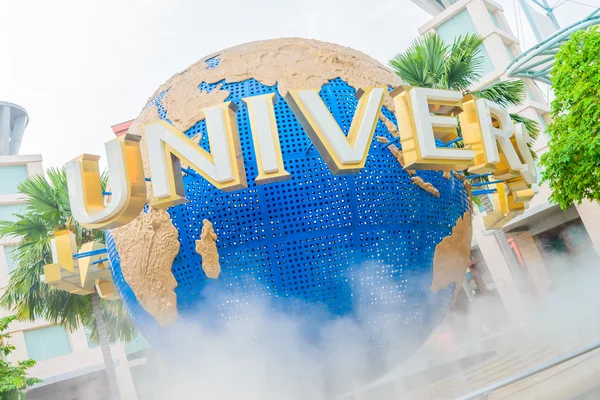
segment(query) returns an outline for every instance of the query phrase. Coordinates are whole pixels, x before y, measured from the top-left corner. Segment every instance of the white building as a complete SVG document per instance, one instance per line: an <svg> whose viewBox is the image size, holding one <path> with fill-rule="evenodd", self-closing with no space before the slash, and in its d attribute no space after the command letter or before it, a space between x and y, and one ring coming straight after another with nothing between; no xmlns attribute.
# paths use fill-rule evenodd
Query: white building
<svg viewBox="0 0 600 400"><path fill-rule="evenodd" d="M71 333L42 319L31 322L17 321L10 325L9 332L12 337L11 342L17 349L6 358L13 362L30 358L36 360L37 364L29 373L33 376L43 379L43 383L36 385L28 394L29 400L52 400L102 398L102 393L108 393L106 376L100 348L89 341L84 328ZM18 185L30 176L44 173L41 155L19 155L21 140L28 122L27 112L15 104L0 102L0 220L7 221L14 219L13 214L19 212L26 200L24 196L18 194ZM135 392L124 345L114 345L111 351L117 365L117 373L122 399L137 399ZM15 264L11 251L18 239L0 239L0 294L3 293ZM9 310L0 309L0 318L11 314Z"/></svg>
<svg viewBox="0 0 600 400"><path fill-rule="evenodd" d="M563 212L558 206L549 202L550 191L547 185L542 185L539 193L531 202L524 214L511 221L504 228L519 265L511 271L494 237L483 231L482 215L476 215L474 223L473 262L468 275L475 278L470 288L477 286L476 291L495 293L500 296L505 307L513 322L521 325L527 318L523 301L524 296L543 300L551 286L559 283L558 275L566 271L555 271L566 266L553 265L557 254L562 255L561 260L578 257L585 253L593 259L600 253L600 205L586 201L580 206L573 206ZM485 38L480 53L483 58L483 75L471 90L479 90L496 81L508 79L505 68L522 53L518 40L513 33L506 19L501 5L491 0L411 0L431 15L432 19L419 29L421 36L435 31L447 43L452 43L455 38L466 33L476 33ZM539 121L542 131L550 121L547 115L548 106L540 90L533 81L525 78L527 96L522 106L509 111ZM548 150L548 134L542 133L533 147L539 156ZM514 271L520 271L528 285L525 291L517 289L517 280L514 276Z"/></svg>

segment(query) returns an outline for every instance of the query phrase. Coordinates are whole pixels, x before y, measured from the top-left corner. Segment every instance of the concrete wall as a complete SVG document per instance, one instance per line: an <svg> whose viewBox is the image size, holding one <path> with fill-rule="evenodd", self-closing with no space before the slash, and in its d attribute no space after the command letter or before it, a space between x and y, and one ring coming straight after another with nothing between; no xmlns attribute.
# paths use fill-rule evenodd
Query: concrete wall
<svg viewBox="0 0 600 400"><path fill-rule="evenodd" d="M596 253L600 256L600 204L596 202L592 202L588 200L584 200L581 204L576 206L577 211L587 231L594 246Z"/></svg>

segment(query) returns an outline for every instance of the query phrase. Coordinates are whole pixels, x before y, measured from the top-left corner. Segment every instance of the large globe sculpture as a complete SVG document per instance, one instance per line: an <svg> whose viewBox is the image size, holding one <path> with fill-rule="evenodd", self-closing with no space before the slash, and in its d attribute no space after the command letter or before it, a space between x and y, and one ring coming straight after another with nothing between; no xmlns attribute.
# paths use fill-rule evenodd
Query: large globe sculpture
<svg viewBox="0 0 600 400"><path fill-rule="evenodd" d="M357 107L356 88L383 85L391 90L401 84L398 77L378 62L360 52L337 45L306 39L280 39L246 44L209 55L169 80L153 95L128 132L143 136L143 125L162 120L172 124L210 152L202 108L231 100L239 107L236 114L248 185L245 189L224 193L187 168L183 179L188 202L160 211L147 206L144 213L129 225L107 232L106 238L115 283L135 324L149 341L160 349L168 344L169 332L193 323L230 326L249 309L239 305L266 304L276 312L305 316L318 313L320 318L349 318L373 334L389 327L398 338L419 338L401 341L401 354L408 354L426 338L446 314L468 267L471 235L470 197L462 175L439 171L412 171L403 169L399 140L389 145L398 135L396 119L389 96L385 100L364 169L354 175L335 176L330 170L283 97L291 89L321 88L318 93L346 135ZM256 185L257 165L246 105L241 98L275 92L275 114L285 169L292 175L287 181ZM217 278L209 277L197 246L204 229L214 233L221 271Z"/></svg>

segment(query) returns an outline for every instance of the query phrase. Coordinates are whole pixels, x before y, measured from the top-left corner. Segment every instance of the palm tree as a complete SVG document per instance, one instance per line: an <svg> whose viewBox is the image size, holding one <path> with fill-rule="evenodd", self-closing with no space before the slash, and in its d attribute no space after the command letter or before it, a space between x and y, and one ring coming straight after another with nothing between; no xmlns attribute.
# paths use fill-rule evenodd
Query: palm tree
<svg viewBox="0 0 600 400"><path fill-rule="evenodd" d="M114 399L118 399L119 395L113 361L110 352L109 344L116 341L129 342L137 336L136 328L127 316L122 301L102 301L96 292L87 296L74 295L41 282L40 276L44 271L44 265L52 263L50 242L55 230L68 229L75 233L78 246L89 241L104 241L103 231L85 229L73 219L69 203L66 180L66 173L64 169L49 169L46 176L39 175L30 177L18 186L19 192L27 196L28 200L24 208L19 214L15 214L16 221L0 221L0 237L15 238L19 240L12 253L17 265L11 275L5 292L0 298L0 305L12 310L19 320L32 320L36 318L42 318L71 330L84 326L91 330L91 340L99 343L104 360L111 392Z"/></svg>
<svg viewBox="0 0 600 400"><path fill-rule="evenodd" d="M480 49L483 44L483 38L475 33L457 37L451 45L445 44L439 35L434 33L416 39L406 51L397 55L390 60L389 64L403 81L412 86L461 91L465 95L469 93L481 98L485 98L504 107L520 105L525 97L525 83L521 80L515 80L497 81L479 91L470 91L470 89L482 76L483 58L480 54ZM505 233L501 228L493 232L520 288L526 288L525 279L514 254L508 243ZM530 148L539 135L539 126L537 122L516 114L510 114L513 121L524 124L531 138ZM493 210L493 206L488 196L483 194L479 200L488 214ZM537 158L536 154L532 151L533 158Z"/></svg>

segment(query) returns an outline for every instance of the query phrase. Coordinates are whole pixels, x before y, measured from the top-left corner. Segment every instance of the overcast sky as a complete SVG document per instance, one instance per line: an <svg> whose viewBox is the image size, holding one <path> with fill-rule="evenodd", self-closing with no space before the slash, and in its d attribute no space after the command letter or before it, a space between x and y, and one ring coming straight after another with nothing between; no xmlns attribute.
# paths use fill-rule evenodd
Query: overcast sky
<svg viewBox="0 0 600 400"><path fill-rule="evenodd" d="M57 166L85 152L104 156L103 143L113 137L110 126L136 117L150 95L168 78L205 55L240 43L263 39L297 36L333 42L358 49L385 63L390 57L406 48L417 34L417 28L429 20L430 16L408 0L306 0L298 1L252 0L170 0L156 1L122 0L83 1L79 0L40 0L16 1L0 0L3 17L0 26L0 34L3 39L0 51L0 100L16 103L27 109L30 117L20 154L42 153L45 167ZM557 16L563 25L588 15L593 9L568 2L557 10ZM535 43L529 31L514 21L513 0L497 0L504 6L506 15L514 30L523 29L526 47ZM600 0L579 0L584 3L597 4ZM558 0L550 0L550 4L558 4Z"/></svg>

